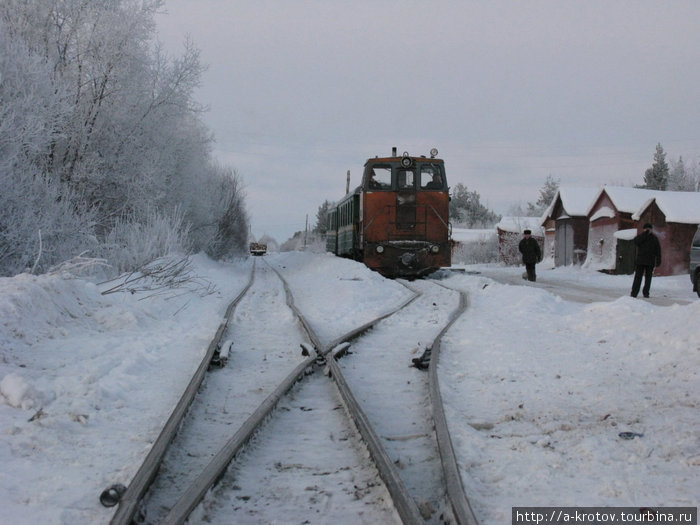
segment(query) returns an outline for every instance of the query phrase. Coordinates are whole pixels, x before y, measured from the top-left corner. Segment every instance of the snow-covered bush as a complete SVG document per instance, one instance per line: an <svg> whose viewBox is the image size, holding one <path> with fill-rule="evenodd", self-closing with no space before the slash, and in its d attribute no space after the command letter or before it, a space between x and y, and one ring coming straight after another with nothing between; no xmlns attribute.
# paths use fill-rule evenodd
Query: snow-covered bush
<svg viewBox="0 0 700 525"><path fill-rule="evenodd" d="M106 237L99 254L111 263L118 272L133 271L160 257L172 254L183 254L188 252L188 246L184 243L188 237L188 227L183 221L182 213L177 210L171 214L167 215L157 210L152 210L145 221L135 221L127 219L117 221Z"/></svg>
<svg viewBox="0 0 700 525"><path fill-rule="evenodd" d="M501 261L497 236L485 236L478 240L457 244L452 253L452 260L453 264L479 264L500 262Z"/></svg>
<svg viewBox="0 0 700 525"><path fill-rule="evenodd" d="M92 215L85 207L79 198L58 182L35 173L28 173L1 171L0 176L0 240L0 275L11 276L28 269L36 273L43 272L52 266L82 252L95 249L97 245L96 239L92 234L93 224Z"/></svg>

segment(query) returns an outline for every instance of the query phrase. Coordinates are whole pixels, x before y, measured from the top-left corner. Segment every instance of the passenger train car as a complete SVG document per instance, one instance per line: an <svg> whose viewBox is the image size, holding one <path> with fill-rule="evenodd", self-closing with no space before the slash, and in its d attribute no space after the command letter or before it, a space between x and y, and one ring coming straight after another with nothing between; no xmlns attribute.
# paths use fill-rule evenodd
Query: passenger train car
<svg viewBox="0 0 700 525"><path fill-rule="evenodd" d="M443 159L436 158L438 150L432 149L429 156L411 156L406 152L398 156L394 147L390 157L376 157L366 161L361 185L350 193L348 184L345 196L329 209L326 243L327 251L364 262L368 267L388 277L417 278L451 265L451 226L449 220L449 191Z"/></svg>

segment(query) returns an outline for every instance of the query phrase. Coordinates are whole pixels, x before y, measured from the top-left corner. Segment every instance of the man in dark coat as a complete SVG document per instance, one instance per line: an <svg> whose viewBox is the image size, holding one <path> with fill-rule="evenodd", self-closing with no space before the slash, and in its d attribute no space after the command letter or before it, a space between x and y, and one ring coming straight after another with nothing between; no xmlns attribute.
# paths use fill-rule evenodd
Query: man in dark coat
<svg viewBox="0 0 700 525"><path fill-rule="evenodd" d="M531 230L527 229L523 231L524 237L519 244L519 250L522 255L522 259L526 269L528 280L534 282L536 279L535 264L541 261L542 256L538 241L531 237Z"/></svg>
<svg viewBox="0 0 700 525"><path fill-rule="evenodd" d="M661 251L660 244L657 237L651 232L652 228L652 224L646 223L643 227L643 232L635 237L634 241L636 248L636 265L635 272L631 294L632 297L637 297L643 276L644 276L644 286L642 290L644 297L649 297L651 283L654 267L661 265Z"/></svg>

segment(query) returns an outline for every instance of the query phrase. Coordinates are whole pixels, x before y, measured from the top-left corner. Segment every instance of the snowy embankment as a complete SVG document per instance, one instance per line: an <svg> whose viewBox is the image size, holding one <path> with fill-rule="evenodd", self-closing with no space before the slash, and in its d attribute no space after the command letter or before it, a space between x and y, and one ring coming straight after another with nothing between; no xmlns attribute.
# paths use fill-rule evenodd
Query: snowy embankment
<svg viewBox="0 0 700 525"><path fill-rule="evenodd" d="M628 297L631 278L606 276L582 270L539 270L538 285L500 285L482 275L441 274L443 284L470 292L470 308L446 335L440 374L448 415L465 482L478 517L483 524L508 522L512 505L697 505L700 482L699 412L700 302L693 297L687 275L654 279L651 296L683 297L683 305L663 306ZM108 484L129 482L200 361L230 301L247 282L251 260L218 265L202 257L192 259L197 273L218 286L215 294L184 293L174 297L144 293L99 295L102 288L84 280L49 275L0 278L0 501L3 524L107 524L114 510L102 508L97 497ZM282 270L298 296L298 304L315 326L330 328L330 322L352 325L405 298L407 292L396 282L386 280L356 263L326 255L291 253L265 256ZM566 302L555 295L556 287L619 290L618 296L587 304ZM489 267L489 271L516 275L520 269ZM619 437L621 431L641 434L630 441Z"/></svg>
<svg viewBox="0 0 700 525"><path fill-rule="evenodd" d="M540 271L540 281L558 282L568 288L585 285L619 287L622 297L612 301L585 304L565 301L538 287L503 285L481 277L452 277L446 282L471 294L468 312L451 329L444 340L440 374L447 415L465 481L476 515L485 523L509 523L512 506L696 506L700 497L700 420L698 406L700 399L700 302L662 307L627 296L630 278L605 276L580 270ZM652 290L658 295L691 297L688 276L656 278Z"/></svg>
<svg viewBox="0 0 700 525"><path fill-rule="evenodd" d="M114 483L128 484L204 355L232 297L247 283L250 262L222 265L198 256L193 259L197 275L216 283L218 291L205 295L197 291L178 296L148 293L100 295L101 286L79 279L65 279L57 275L31 276L26 274L0 279L0 460L0 505L3 509L0 522L11 524L49 524L108 523L114 510L101 507L98 497L103 489Z"/></svg>

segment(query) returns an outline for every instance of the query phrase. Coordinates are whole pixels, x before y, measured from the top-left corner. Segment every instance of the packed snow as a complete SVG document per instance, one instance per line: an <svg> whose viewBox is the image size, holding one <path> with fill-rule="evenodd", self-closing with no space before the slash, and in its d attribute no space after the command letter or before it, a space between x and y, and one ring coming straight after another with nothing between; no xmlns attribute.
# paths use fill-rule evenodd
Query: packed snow
<svg viewBox="0 0 700 525"><path fill-rule="evenodd" d="M579 268L538 268L537 284L521 280L522 268L485 265L465 267L466 272L439 271L434 277L443 285L469 293L469 309L444 336L439 373L449 423L468 495L481 524L509 523L512 505L697 506L700 493L700 419L698 415L700 348L700 305L687 275L653 278L651 300L629 298L631 276L611 276ZM231 300L248 282L250 260L217 263L198 255L191 262L198 277L212 286L175 291L100 294L112 285L58 273L38 276L24 274L0 280L0 482L1 524L107 524L115 510L99 504L101 490L114 483L128 484L198 365ZM345 328L364 323L379 300L388 307L404 301L407 293L396 281L386 280L362 265L325 254L292 252L264 257L287 277L309 321L327 329L341 320ZM340 297L352 305L340 319L334 302ZM317 451L309 450L309 463L318 463ZM344 523L355 523L354 516L348 514ZM285 515L271 517L284 524Z"/></svg>

